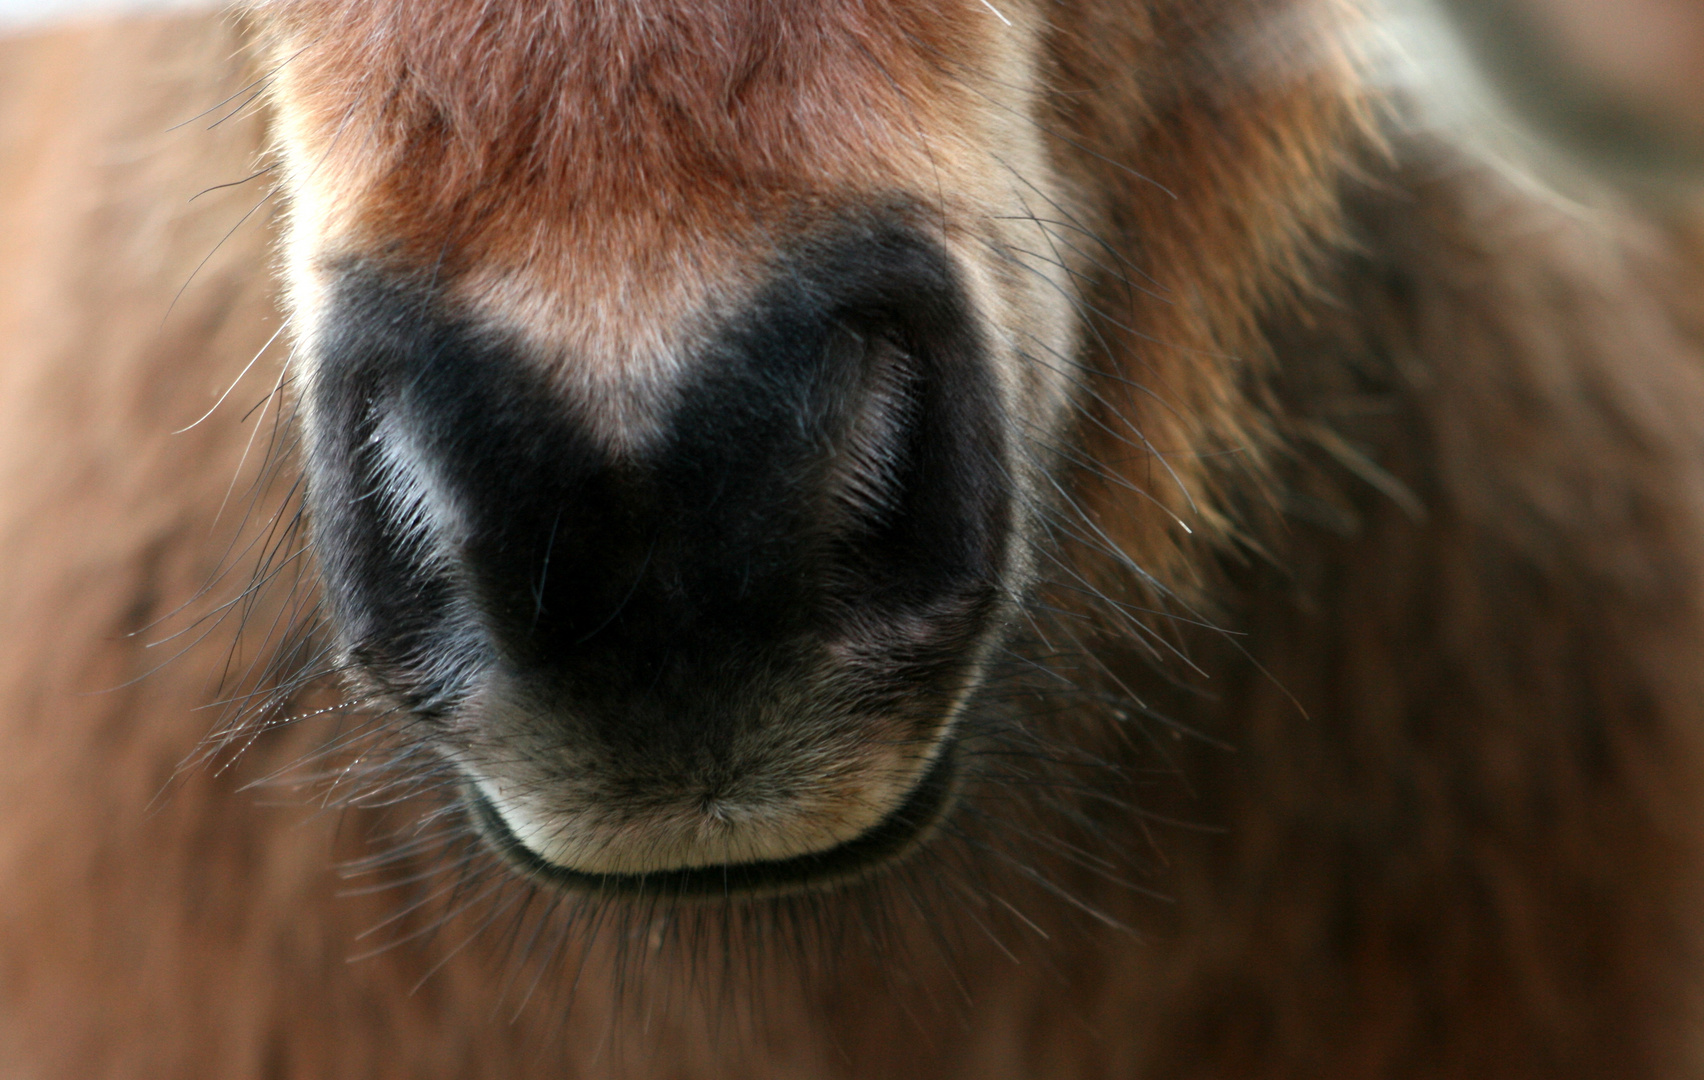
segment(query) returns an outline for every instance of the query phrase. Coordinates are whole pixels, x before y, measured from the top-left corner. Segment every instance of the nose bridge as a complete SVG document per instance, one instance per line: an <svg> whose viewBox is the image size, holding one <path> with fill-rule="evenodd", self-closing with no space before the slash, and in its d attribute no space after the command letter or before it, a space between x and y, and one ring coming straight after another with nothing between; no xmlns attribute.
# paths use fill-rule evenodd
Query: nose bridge
<svg viewBox="0 0 1704 1080"><path fill-rule="evenodd" d="M928 165L921 140L947 128L932 50L957 21L958 0L921 19L900 4L823 0L808 5L755 0L614 4L521 0L501 5L401 4L379 1L346 10L334 31L306 20L293 34L282 18L276 46L288 60L277 72L282 141L294 188L321 191L307 225L348 239L366 237L431 263L445 234L461 224L460 243L483 246L487 256L521 255L526 236L586 220L597 228L576 235L594 246L605 225L668 219L694 235L744 212L773 211L772 199L835 190ZM958 51L980 38L968 24L952 39Z"/></svg>
<svg viewBox="0 0 1704 1080"><path fill-rule="evenodd" d="M652 417L660 405L635 389L668 382L668 366L689 352L682 338L750 297L779 237L833 205L896 190L976 203L996 163L960 151L1016 114L1000 97L1022 80L1020 37L970 0L922 6L884 0L563 3L526 0L500 5L401 5L382 1L343 9L334 32L306 17L294 34L280 18L279 133L293 201L289 269L300 307L314 309L332 261L354 256L431 278L448 297L497 324L523 330L566 361L558 375L609 393L613 436ZM1002 145L1002 161L1024 157Z"/></svg>

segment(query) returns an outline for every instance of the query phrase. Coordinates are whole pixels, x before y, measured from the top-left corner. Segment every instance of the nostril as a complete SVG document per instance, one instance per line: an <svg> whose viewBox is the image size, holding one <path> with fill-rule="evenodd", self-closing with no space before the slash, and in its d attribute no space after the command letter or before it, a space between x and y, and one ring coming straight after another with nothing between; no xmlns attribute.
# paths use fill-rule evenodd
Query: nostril
<svg viewBox="0 0 1704 1080"><path fill-rule="evenodd" d="M360 498L371 499L392 546L403 556L423 569L440 569L453 562L453 544L462 537L461 518L415 434L393 409L378 414L366 444L369 460L370 490Z"/></svg>
<svg viewBox="0 0 1704 1080"><path fill-rule="evenodd" d="M853 525L871 528L887 523L900 509L905 474L915 455L913 441L922 410L920 372L910 351L886 334L865 334L849 330L860 353L860 384L852 399L851 415L833 442L833 454L828 483L830 497Z"/></svg>

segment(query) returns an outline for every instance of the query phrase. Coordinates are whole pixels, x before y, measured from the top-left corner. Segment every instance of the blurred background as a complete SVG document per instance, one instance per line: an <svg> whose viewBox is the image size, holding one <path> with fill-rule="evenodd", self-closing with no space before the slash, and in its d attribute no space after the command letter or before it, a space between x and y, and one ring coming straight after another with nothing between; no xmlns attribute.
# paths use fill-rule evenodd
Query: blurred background
<svg viewBox="0 0 1704 1080"><path fill-rule="evenodd" d="M0 34L41 22L109 12L153 10L176 7L211 6L217 0L0 0Z"/></svg>

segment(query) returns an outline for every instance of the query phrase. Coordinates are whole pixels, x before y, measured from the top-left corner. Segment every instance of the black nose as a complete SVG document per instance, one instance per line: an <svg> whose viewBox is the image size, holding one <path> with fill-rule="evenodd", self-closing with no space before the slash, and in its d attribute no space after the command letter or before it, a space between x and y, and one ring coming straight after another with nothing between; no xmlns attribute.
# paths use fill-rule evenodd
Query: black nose
<svg viewBox="0 0 1704 1080"><path fill-rule="evenodd" d="M681 363L666 415L647 439L616 446L594 400L576 398L558 368L600 358L537 356L502 334L443 318L422 290L368 267L346 267L318 349L308 461L315 534L338 627L353 661L405 707L428 716L452 710L499 670L508 694L607 746L715 758L723 742L826 693L847 709L928 710L955 694L998 612L1012 516L1001 405L982 341L949 258L936 244L901 226L864 226L801 245L769 270L770 286Z"/></svg>

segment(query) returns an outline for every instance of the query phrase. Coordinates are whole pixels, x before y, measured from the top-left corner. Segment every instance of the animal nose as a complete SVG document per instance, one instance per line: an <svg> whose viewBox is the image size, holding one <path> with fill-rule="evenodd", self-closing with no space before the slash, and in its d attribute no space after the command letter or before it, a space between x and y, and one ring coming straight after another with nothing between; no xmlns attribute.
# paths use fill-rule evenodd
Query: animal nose
<svg viewBox="0 0 1704 1080"><path fill-rule="evenodd" d="M938 244L904 228L865 228L803 245L769 271L768 285L679 360L661 417L644 440L611 440L605 400L571 393L550 360L500 334L438 317L418 294L359 266L347 269L311 393L316 527L337 622L354 663L403 706L430 717L504 716L525 727L532 744L621 788L631 805L696 799L720 807L778 806L815 747L848 742L889 747L883 783L929 759L1001 618L1012 509L1001 402L981 335L951 261ZM862 792L869 807L850 817L880 817L884 800Z"/></svg>

